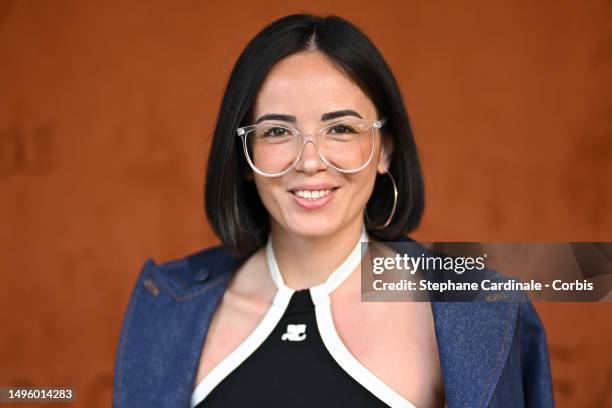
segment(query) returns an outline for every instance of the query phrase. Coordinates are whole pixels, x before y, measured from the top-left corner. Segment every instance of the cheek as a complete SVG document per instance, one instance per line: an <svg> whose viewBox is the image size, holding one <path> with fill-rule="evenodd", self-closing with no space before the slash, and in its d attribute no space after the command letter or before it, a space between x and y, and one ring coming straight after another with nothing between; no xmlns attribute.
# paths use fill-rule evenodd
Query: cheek
<svg viewBox="0 0 612 408"><path fill-rule="evenodd" d="M280 194L283 194L283 189L279 186L274 183L274 180L260 177L255 175L254 180L258 194L264 206L270 214L276 214L278 206L280 205L279 200L281 199Z"/></svg>
<svg viewBox="0 0 612 408"><path fill-rule="evenodd" d="M375 181L376 173L376 169L372 166L367 167L367 172L361 173L363 174L357 173L350 182L351 188L349 201L346 205L357 207L363 207L368 201L372 193Z"/></svg>

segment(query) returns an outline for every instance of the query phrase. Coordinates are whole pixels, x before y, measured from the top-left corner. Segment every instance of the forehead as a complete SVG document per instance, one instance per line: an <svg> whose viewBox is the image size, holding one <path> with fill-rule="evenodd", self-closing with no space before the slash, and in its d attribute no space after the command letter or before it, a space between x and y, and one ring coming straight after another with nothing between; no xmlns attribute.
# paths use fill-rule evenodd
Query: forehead
<svg viewBox="0 0 612 408"><path fill-rule="evenodd" d="M332 63L326 56L316 50L298 53L285 58L277 63L270 71L263 83L254 103L253 112L253 120L266 113L281 113L295 115L299 122L319 122L323 113L345 109L351 109L357 111L364 118L375 119L376 109L367 95Z"/></svg>

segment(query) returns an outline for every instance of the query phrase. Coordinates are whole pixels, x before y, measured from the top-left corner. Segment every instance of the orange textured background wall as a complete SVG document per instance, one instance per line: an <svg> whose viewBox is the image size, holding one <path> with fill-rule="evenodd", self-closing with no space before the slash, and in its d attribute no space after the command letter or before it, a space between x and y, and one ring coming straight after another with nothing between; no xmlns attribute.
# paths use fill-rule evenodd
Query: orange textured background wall
<svg viewBox="0 0 612 408"><path fill-rule="evenodd" d="M358 3L351 1L174 2L152 1L34 1L0 0L0 253L1 259L0 310L0 385L70 385L76 387L79 407L110 406L115 346L128 297L144 259L169 260L217 243L203 215L203 174L219 104L232 65L247 41L273 19L298 11L341 15L361 27L379 47L396 75L405 98L423 160L427 192L425 220L414 236L420 240L561 241L612 241L612 3L605 1L534 2L530 1L382 1ZM612 407L612 304L535 304L548 332L557 406Z"/></svg>

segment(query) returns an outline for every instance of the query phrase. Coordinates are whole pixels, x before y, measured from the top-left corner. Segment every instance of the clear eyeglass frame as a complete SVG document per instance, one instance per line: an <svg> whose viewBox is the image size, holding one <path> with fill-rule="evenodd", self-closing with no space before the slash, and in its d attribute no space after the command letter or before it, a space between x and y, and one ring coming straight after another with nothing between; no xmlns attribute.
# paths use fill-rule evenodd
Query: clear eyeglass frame
<svg viewBox="0 0 612 408"><path fill-rule="evenodd" d="M300 160L306 143L311 142L313 143L318 154L323 163L336 170L343 173L355 173L362 170L371 162L375 149L375 137L373 137L372 148L368 160L362 165L356 169L346 170L333 165L330 161L321 154L316 137L322 135L328 130L343 123L342 121L337 121L322 128L314 135L306 135L295 128L284 124L270 123L255 124L242 127L236 129L237 134L242 140L243 150L248 163L253 171L263 176L270 177L278 177L285 174L294 168ZM260 170L253 163L248 152L247 139L248 133L258 128L268 127L272 125L286 130L299 136L302 141L300 150L291 165L281 172L277 173L267 173ZM369 129L373 131L382 127L386 122L386 118L374 119L376 120L363 119L359 119L360 122L370 122Z"/></svg>

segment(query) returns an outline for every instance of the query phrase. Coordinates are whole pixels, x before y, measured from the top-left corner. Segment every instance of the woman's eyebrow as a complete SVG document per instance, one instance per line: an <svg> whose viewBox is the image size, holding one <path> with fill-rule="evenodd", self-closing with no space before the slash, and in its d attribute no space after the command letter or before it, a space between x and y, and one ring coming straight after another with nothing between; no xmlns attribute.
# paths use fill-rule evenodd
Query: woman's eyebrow
<svg viewBox="0 0 612 408"><path fill-rule="evenodd" d="M326 113L321 116L321 121L329 120L332 119L345 116L355 116L359 118L363 119L361 115L355 111L350 109L346 109L344 110L340 110Z"/></svg>
<svg viewBox="0 0 612 408"><path fill-rule="evenodd" d="M288 122L293 123L297 123L297 118L292 115L274 113L270 113L261 116L256 120L255 125L265 120L276 120ZM347 116L355 116L359 118L363 117L357 112L353 110L348 109L324 113L321 117L321 121L324 121L340 117Z"/></svg>
<svg viewBox="0 0 612 408"><path fill-rule="evenodd" d="M255 124L257 124L265 120L275 120L284 121L294 123L298 122L296 117L292 115L282 114L271 113L269 114L265 114L260 117L256 120Z"/></svg>

